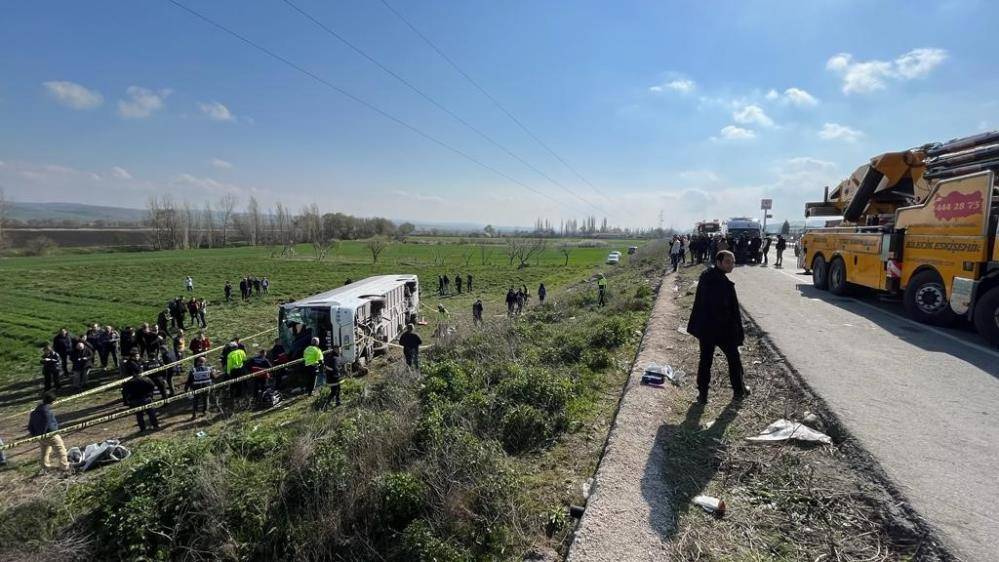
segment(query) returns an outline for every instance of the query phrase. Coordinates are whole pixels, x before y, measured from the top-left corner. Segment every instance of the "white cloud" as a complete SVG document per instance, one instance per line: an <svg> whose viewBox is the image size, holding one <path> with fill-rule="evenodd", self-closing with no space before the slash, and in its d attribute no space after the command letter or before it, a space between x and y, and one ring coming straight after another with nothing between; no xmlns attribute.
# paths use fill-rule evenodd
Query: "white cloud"
<svg viewBox="0 0 999 562"><path fill-rule="evenodd" d="M798 88L793 87L785 90L784 95L784 100L789 103L798 107L813 107L819 104L817 99L806 91Z"/></svg>
<svg viewBox="0 0 999 562"><path fill-rule="evenodd" d="M720 176L715 172L711 170L685 170L677 174L680 179L690 182L703 183L716 183L721 180Z"/></svg>
<svg viewBox="0 0 999 562"><path fill-rule="evenodd" d="M863 94L885 89L887 80L903 81L927 77L931 71L942 63L948 56L946 50L931 48L916 48L890 61L875 60L855 62L851 53L839 53L827 60L826 69L841 75L843 81L842 90L844 94Z"/></svg>
<svg viewBox="0 0 999 562"><path fill-rule="evenodd" d="M755 138L756 136L755 132L750 129L741 128L733 125L728 125L721 129L720 133L722 138L728 140L746 140Z"/></svg>
<svg viewBox="0 0 999 562"><path fill-rule="evenodd" d="M420 193L413 193L402 190L393 190L392 194L411 200L436 203L444 203L445 201L442 197L433 195L428 195Z"/></svg>
<svg viewBox="0 0 999 562"><path fill-rule="evenodd" d="M77 83L66 81L49 81L42 83L49 95L59 103L67 107L75 109L93 109L100 106L103 102L103 97L101 93L95 90L91 90Z"/></svg>
<svg viewBox="0 0 999 562"><path fill-rule="evenodd" d="M157 92L138 86L133 85L126 90L127 100L119 100L118 105L118 110L120 115L125 118L145 118L160 110L164 107L164 101L173 91L169 89L162 89Z"/></svg>
<svg viewBox="0 0 999 562"><path fill-rule="evenodd" d="M766 115L762 108L756 105L747 105L741 109L733 112L732 117L737 123L744 124L758 124L765 127L773 127L774 123L772 119Z"/></svg>
<svg viewBox="0 0 999 562"><path fill-rule="evenodd" d="M134 178L128 171L123 168L117 166L111 167L111 174L114 178L126 180L130 180Z"/></svg>
<svg viewBox="0 0 999 562"><path fill-rule="evenodd" d="M210 119L216 121L235 121L236 118L224 104L216 101L210 102L199 102L198 104L200 111Z"/></svg>
<svg viewBox="0 0 999 562"><path fill-rule="evenodd" d="M774 89L770 89L765 95L765 99L772 101L774 101L780 98L780 94Z"/></svg>
<svg viewBox="0 0 999 562"><path fill-rule="evenodd" d="M823 139L828 140L842 140L848 142L855 142L864 135L864 133L841 124L827 122L819 132L818 136Z"/></svg>
<svg viewBox="0 0 999 562"><path fill-rule="evenodd" d="M655 93L661 93L668 90L682 94L688 94L696 90L697 86L695 81L684 77L679 73L671 72L667 74L667 81L661 84L650 87L649 91Z"/></svg>
<svg viewBox="0 0 999 562"><path fill-rule="evenodd" d="M223 160L218 158L214 158L210 160L210 164L215 167L221 169L229 169L233 168L233 164L225 160Z"/></svg>

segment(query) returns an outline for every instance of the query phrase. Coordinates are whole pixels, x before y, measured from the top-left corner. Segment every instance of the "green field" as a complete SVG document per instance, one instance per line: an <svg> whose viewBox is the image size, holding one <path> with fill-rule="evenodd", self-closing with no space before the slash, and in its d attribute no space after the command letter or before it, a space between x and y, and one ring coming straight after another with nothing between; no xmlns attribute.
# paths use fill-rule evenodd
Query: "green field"
<svg viewBox="0 0 999 562"><path fill-rule="evenodd" d="M209 298L208 331L215 343L236 333L251 334L275 325L275 306L279 301L298 298L340 286L348 277L355 280L381 273L415 273L421 277L423 302L431 306L442 300L457 317L469 316L473 298L483 298L487 316L501 313L506 289L511 285L526 284L533 295L540 281L552 289L611 267L602 264L609 250L625 251L629 245L640 245L640 241L622 240L591 242L599 247L573 247L567 260L557 247L560 241L551 241L548 248L523 269L511 264L502 241L418 237L389 245L375 264L364 240L343 242L322 262L315 261L311 246L298 245L292 257L281 257L281 248L257 247L159 252L62 254L43 257L0 259L0 278L4 279L0 300L0 386L39 378L38 350L63 325L78 335L92 321L119 327L153 321L169 297L186 296L182 279L189 274L195 279L194 295ZM245 303L224 304L222 287L227 279L233 282L236 302L239 298L237 281L244 274L269 277L271 284L270 295ZM436 296L437 276L441 274L473 274L473 294L440 299Z"/></svg>

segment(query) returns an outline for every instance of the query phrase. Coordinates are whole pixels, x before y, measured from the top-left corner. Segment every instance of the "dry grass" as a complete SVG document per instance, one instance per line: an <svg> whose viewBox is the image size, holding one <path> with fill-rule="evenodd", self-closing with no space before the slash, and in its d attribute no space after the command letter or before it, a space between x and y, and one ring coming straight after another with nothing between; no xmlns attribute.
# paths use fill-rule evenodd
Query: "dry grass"
<svg viewBox="0 0 999 562"><path fill-rule="evenodd" d="M677 392L666 423L662 429L668 460L664 476L670 481L674 494L675 522L667 546L673 560L783 560L876 561L949 559L914 514L898 509L898 496L880 474L880 470L808 391L752 324L748 326L742 358L752 396L742 403L731 402L726 360L719 355L714 362L710 403L704 407L696 405L693 377L697 366L697 341L686 336L677 344L682 366L691 377L686 387ZM833 445L802 444L797 442L756 443L745 440L779 418L801 420L807 412L816 413L834 441ZM694 296L687 291L700 268L683 269L677 279L678 326L685 322ZM690 502L698 493L723 498L729 508L723 518L714 517Z"/></svg>

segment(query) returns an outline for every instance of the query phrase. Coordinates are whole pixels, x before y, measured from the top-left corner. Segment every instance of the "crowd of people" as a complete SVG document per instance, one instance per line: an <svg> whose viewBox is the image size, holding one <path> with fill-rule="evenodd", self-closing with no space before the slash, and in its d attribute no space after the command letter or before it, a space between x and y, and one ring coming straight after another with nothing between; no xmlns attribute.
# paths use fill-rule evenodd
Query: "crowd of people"
<svg viewBox="0 0 999 562"><path fill-rule="evenodd" d="M522 285L521 287L515 290L512 286L509 288L505 298L505 302L507 306L507 315L510 317L517 316L521 314L530 301L531 295L526 285ZM542 282L538 288L537 293L539 304L543 304L547 295L547 290ZM473 305L473 321L475 317L475 311ZM479 312L479 321L481 321L481 309Z"/></svg>
<svg viewBox="0 0 999 562"><path fill-rule="evenodd" d="M248 301L254 296L267 295L270 283L268 277L260 277L245 275L239 280L239 287L242 301ZM227 280L223 287L225 302L228 303L232 302L232 296L233 286L231 281Z"/></svg>
<svg viewBox="0 0 999 562"><path fill-rule="evenodd" d="M455 294L462 294L463 288L466 293L472 291L473 287L473 278L471 274L466 274L464 277L460 274L455 274L453 278L453 285L455 290ZM447 296L451 295L452 278L445 274L438 276L438 296Z"/></svg>
<svg viewBox="0 0 999 562"><path fill-rule="evenodd" d="M783 264L783 253L787 247L787 241L781 233L775 236L745 235L738 236L717 234L709 235L674 235L669 246L669 255L672 268L675 272L681 264L700 264L706 262L709 256L714 256L720 251L732 251L736 264L747 264L767 265L771 246L776 252L774 267L781 268Z"/></svg>

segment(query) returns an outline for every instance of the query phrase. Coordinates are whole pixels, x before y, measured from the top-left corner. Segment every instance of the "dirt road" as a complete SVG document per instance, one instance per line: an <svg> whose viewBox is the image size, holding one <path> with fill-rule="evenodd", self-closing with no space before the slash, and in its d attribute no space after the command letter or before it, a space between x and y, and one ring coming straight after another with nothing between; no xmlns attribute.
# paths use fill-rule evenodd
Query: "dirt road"
<svg viewBox="0 0 999 562"><path fill-rule="evenodd" d="M913 507L938 529L945 542L958 555L969 560L999 560L999 516L995 510L999 502L999 412L999 351L985 346L973 334L958 330L941 330L904 319L901 306L881 303L871 297L846 298L813 289L810 277L801 275L793 268L793 255L784 270L750 266L738 268L730 277L736 282L742 305L863 446L876 457L894 483L910 499Z"/></svg>

